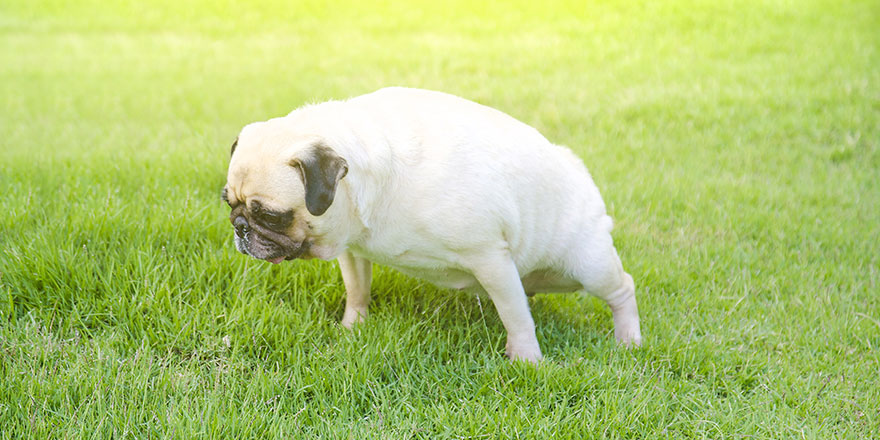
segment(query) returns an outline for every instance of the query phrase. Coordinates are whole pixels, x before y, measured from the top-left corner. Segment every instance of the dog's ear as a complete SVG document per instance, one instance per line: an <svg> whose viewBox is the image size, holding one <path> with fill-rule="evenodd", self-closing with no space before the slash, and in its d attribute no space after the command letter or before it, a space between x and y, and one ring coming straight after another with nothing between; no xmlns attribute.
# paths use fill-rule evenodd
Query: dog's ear
<svg viewBox="0 0 880 440"><path fill-rule="evenodd" d="M238 136L233 143L230 150L230 157L232 156L238 144Z"/></svg>
<svg viewBox="0 0 880 440"><path fill-rule="evenodd" d="M347 162L330 148L322 143L317 143L302 154L291 160L290 165L298 171L305 187L305 200L308 211L315 216L319 216L326 212L334 200L337 184L348 172Z"/></svg>

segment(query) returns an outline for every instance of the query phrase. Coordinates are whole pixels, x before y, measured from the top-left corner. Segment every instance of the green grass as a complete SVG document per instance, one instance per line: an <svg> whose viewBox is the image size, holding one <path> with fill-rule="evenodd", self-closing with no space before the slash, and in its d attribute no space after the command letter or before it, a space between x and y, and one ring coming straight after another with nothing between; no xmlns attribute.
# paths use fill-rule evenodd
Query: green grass
<svg viewBox="0 0 880 440"><path fill-rule="evenodd" d="M875 1L621 2L496 2L487 4L434 2L410 10L392 2L340 4L224 1L79 2L10 0L0 4L0 344L0 438L256 438L307 437L360 438L868 438L880 434L880 80L880 7ZM370 322L351 333L339 327L345 292L335 263L298 261L275 266L237 254L220 196L230 144L243 124L284 114L302 103L363 94L388 84L444 90L502 109L578 152L591 171L617 224L614 234L624 265L636 280L646 347L631 352L614 347L610 311L596 299L571 295L538 296L530 300L546 361L536 368L503 359L504 330L489 300L437 287L376 267Z"/></svg>

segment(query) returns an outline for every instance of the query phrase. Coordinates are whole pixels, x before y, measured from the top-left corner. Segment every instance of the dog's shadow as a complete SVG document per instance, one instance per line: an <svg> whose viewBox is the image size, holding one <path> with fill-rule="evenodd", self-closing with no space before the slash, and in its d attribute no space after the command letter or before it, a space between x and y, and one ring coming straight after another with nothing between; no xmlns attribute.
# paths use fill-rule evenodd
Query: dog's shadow
<svg viewBox="0 0 880 440"><path fill-rule="evenodd" d="M486 293L439 288L425 281L407 276L386 267L374 266L368 322L360 331L394 332L398 338L413 338L413 341L400 341L406 345L423 345L427 341L478 351L494 351L503 353L506 337L506 332L492 301ZM562 293L558 294L539 294L529 297L529 303L536 326L537 336L546 356L566 358L570 354L578 358L584 353L613 342L613 323L610 311L602 301L581 293ZM326 305L328 317L338 320L342 317L345 301L345 290L339 274L334 299Z"/></svg>

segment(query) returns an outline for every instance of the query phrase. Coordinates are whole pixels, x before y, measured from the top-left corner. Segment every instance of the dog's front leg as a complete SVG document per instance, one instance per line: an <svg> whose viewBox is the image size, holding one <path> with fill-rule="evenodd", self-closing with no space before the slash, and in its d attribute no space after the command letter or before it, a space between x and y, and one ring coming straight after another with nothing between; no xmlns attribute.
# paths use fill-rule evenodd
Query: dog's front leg
<svg viewBox="0 0 880 440"><path fill-rule="evenodd" d="M517 269L511 257L505 252L500 252L485 259L481 258L473 267L473 274L492 299L507 333L506 355L512 360L523 360L534 363L543 358L535 333L535 326L529 308L526 295Z"/></svg>
<svg viewBox="0 0 880 440"><path fill-rule="evenodd" d="M341 323L344 327L351 328L353 324L363 322L367 315L367 310L370 299L371 271L371 263L369 260L352 255L348 250L337 257L347 294L345 308Z"/></svg>

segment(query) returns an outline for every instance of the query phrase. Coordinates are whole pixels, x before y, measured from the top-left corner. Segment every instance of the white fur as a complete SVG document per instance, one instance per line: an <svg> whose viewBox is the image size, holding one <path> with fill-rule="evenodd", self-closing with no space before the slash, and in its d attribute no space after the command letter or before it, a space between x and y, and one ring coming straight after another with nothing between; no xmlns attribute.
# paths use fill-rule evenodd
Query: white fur
<svg viewBox="0 0 880 440"><path fill-rule="evenodd" d="M314 256L327 259L338 257L349 298L342 324L349 326L365 317L369 296L369 262L377 262L444 287L485 290L493 300L508 333L507 351L510 358L534 361L542 357L524 292L584 290L606 300L613 309L616 337L628 345L641 342L632 278L623 271L610 237L612 223L599 192L580 159L569 150L549 142L533 128L497 110L444 93L404 88L387 88L358 98L303 107L284 117L250 125L242 131L238 148L248 148L247 154L234 154L229 176L257 166L265 167L265 155L276 156L282 164L319 139L347 161L349 172L339 183L335 200L324 215L311 218ZM290 190L291 172L273 168L237 181L271 194L274 200L291 206L303 206L303 189ZM232 188L248 195L248 188Z"/></svg>

